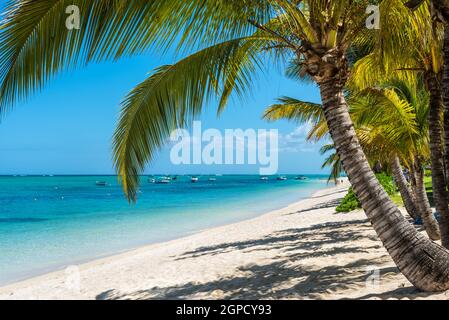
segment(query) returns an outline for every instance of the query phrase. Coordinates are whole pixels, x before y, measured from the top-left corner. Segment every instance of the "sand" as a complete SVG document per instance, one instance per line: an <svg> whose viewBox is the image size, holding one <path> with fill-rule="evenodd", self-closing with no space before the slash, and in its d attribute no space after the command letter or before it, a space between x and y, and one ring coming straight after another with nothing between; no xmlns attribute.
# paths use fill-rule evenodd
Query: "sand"
<svg viewBox="0 0 449 320"><path fill-rule="evenodd" d="M362 210L343 215L335 213L335 206L346 193L348 185L344 185L319 191L310 198L250 220L206 230L190 236L164 243L146 246L129 252L98 260L0 288L0 299L449 299L449 292L433 294L419 292L400 274L368 222Z"/></svg>

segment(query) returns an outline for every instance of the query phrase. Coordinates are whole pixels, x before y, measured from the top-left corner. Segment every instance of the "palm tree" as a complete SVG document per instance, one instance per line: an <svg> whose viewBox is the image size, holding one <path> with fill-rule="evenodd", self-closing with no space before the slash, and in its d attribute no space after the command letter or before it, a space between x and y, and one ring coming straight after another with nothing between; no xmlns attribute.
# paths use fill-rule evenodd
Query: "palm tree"
<svg viewBox="0 0 449 320"><path fill-rule="evenodd" d="M139 54L150 48L165 48L178 42L178 48L196 52L172 65L160 67L124 99L121 117L114 138L114 161L126 195L131 200L135 200L140 173L175 127L188 125L193 118L198 115L208 98L219 96L219 112L223 109L231 92L242 94L252 85L255 71L266 62L282 62L284 58L297 58L304 73L319 86L325 118L333 141L356 194L374 228L400 270L416 287L428 291L449 289L449 252L416 231L405 219L378 182L363 152L350 117L344 91L349 72L349 67L346 54L355 37L365 31L365 11L370 1L332 0L245 0L237 2L232 0L166 0L162 1L70 0L24 1L17 0L11 3L0 37L0 73L1 85L0 106L3 111L19 98L27 97L29 93L40 89L49 77L66 67L81 63L119 58L123 56ZM81 13L81 29L77 31L64 28L65 18L64 9L68 5L79 5Z"/></svg>
<svg viewBox="0 0 449 320"><path fill-rule="evenodd" d="M422 172L417 170L417 155L422 158L428 158L429 152L428 123L425 121L429 112L428 96L423 88L406 82L395 80L376 88L367 88L361 92L362 98L352 99L351 114L358 128L358 134L365 151L375 161L385 160L385 155L390 155L390 165L396 183L399 189L407 210L412 217L416 218L414 212L422 217L427 233L432 240L440 240L440 234L438 224L433 214L425 191L424 184L417 183L414 189L409 188L402 169L401 161L407 164L410 171L417 174ZM417 176L418 182L423 182L422 175Z"/></svg>
<svg viewBox="0 0 449 320"><path fill-rule="evenodd" d="M423 78L430 96L428 117L430 136L430 151L432 167L432 177L435 205L437 210L440 214L440 229L443 247L449 248L449 209L448 205L449 195L446 186L443 143L443 128L442 115L443 111L441 78L443 62L442 46L443 30L432 20L431 9L427 0L424 5L419 6L415 11L398 14L394 11L385 11L382 15L383 23L389 25L388 31L382 30L376 42L374 52L356 63L354 78L357 82L358 87L371 86L380 78L385 78L386 75L416 79Z"/></svg>
<svg viewBox="0 0 449 320"><path fill-rule="evenodd" d="M411 188L405 178L400 159L403 159L410 171L414 174L422 173L416 169L416 155L426 158L429 154L428 145L428 126L426 120L428 112L428 95L422 87L404 81L396 80L375 88L367 88L361 92L353 93L350 99L350 113L363 149L373 167L377 163L387 162L391 167L396 184L399 189L408 213L415 219L422 217L427 233L432 240L440 239L438 224L431 209L423 184L418 183ZM312 128L308 136L308 140L319 140L327 135L329 129L325 126L323 108L319 105L307 102L302 102L293 98L284 97L279 99L279 103L268 108L262 117L270 122L282 119L294 120L297 124L312 123ZM324 164L333 166L331 177L335 177L342 171L341 162L337 154L331 154ZM327 145L322 148L323 154L329 151L335 146ZM419 175L415 178L419 182L423 182L423 176ZM389 160L386 155L391 155Z"/></svg>
<svg viewBox="0 0 449 320"><path fill-rule="evenodd" d="M442 74L441 81L442 99L444 107L444 160L446 175L446 183L449 188L449 179L448 175L449 165L449 2L446 0L431 0L432 17L434 20L442 23L444 28L443 55ZM413 0L406 3L406 6L413 10L418 9L426 0Z"/></svg>

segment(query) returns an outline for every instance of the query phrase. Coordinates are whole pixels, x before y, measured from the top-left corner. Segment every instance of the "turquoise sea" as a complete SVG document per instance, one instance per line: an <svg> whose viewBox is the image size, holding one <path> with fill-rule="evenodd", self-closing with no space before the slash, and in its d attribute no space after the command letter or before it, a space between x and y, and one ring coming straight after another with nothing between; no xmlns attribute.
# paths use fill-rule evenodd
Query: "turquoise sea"
<svg viewBox="0 0 449 320"><path fill-rule="evenodd" d="M307 180L294 180L295 176L286 176L288 180L279 182L274 176L263 182L259 176L241 175L223 176L198 176L198 183L192 183L189 176L179 176L168 184L151 184L152 177L143 177L138 203L130 206L125 199L115 176L24 176L18 177L6 176L0 177L0 284L5 284L93 259L114 254L143 245L178 238L203 229L250 218L310 196L313 192L327 186L325 176L307 176ZM96 181L105 181L107 186L97 186Z"/></svg>

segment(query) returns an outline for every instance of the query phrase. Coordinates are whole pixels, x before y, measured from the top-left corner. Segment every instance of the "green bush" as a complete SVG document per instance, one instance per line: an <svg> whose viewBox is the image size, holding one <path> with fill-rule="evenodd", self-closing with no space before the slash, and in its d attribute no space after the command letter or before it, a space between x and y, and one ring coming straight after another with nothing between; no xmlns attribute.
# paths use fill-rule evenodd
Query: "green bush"
<svg viewBox="0 0 449 320"><path fill-rule="evenodd" d="M379 173L381 174L376 174L376 176L378 180L388 194L389 195L395 195L397 190L392 178L393 177L389 175L384 173Z"/></svg>
<svg viewBox="0 0 449 320"><path fill-rule="evenodd" d="M354 192L352 187L348 190L348 194L344 198L340 204L336 209L337 212L350 212L357 209L361 208L361 203L357 198ZM394 184L393 180L391 176L384 173L379 174L375 174L378 180L385 190L390 196L396 194L396 188Z"/></svg>
<svg viewBox="0 0 449 320"><path fill-rule="evenodd" d="M354 192L352 187L351 187L348 192L348 193L344 198L341 203L336 209L337 212L350 212L359 208L361 208L361 205Z"/></svg>

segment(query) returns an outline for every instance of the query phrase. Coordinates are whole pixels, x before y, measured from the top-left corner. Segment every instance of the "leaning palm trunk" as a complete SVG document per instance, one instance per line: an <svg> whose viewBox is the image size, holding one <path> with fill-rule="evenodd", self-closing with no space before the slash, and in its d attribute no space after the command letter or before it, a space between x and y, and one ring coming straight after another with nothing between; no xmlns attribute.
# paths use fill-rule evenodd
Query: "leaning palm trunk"
<svg viewBox="0 0 449 320"><path fill-rule="evenodd" d="M365 155L362 150L349 114L348 106L344 97L343 91L344 83L338 75L334 76L335 66L330 66L323 72L324 76L319 81L323 107L330 133L355 192L376 232L399 269L412 284L418 288L427 291L441 291L449 289L449 252L420 233L407 221L379 183L370 167Z"/></svg>
<svg viewBox="0 0 449 320"><path fill-rule="evenodd" d="M410 187L414 197L415 200L416 198L416 203L419 208L420 206L418 199L419 199L417 187L417 180L416 175L415 164L413 164L410 168ZM430 204L428 200L427 202L429 205L430 208ZM421 210L420 211L421 213Z"/></svg>
<svg viewBox="0 0 449 320"><path fill-rule="evenodd" d="M426 195L423 178L423 172L418 172L418 176L416 178L416 190L414 193L409 186L403 173L399 158L396 156L391 160L391 164L394 180L398 187L406 209L408 214L415 220L419 217L421 217L426 231L430 239L435 240L441 239L438 223L434 216Z"/></svg>
<svg viewBox="0 0 449 320"><path fill-rule="evenodd" d="M416 188L415 192L418 206L419 206L422 218L425 228L431 239L436 240L440 239L441 237L439 230L438 223L436 220L430 205L427 195L424 180L424 172L422 164L418 157L416 158L414 165L414 172L416 184ZM430 236L432 232L434 236Z"/></svg>
<svg viewBox="0 0 449 320"><path fill-rule="evenodd" d="M416 171L417 176L415 177L416 181L416 190L414 191L410 188L403 173L399 158L396 155L391 162L392 171L395 182L398 187L406 209L409 215L415 220L419 217L421 217L426 231L430 239L435 240L441 239L438 223L434 216L427 197L425 191L422 168L421 167L421 172Z"/></svg>
<svg viewBox="0 0 449 320"><path fill-rule="evenodd" d="M399 158L396 156L394 156L391 161L391 165L394 181L398 188L404 203L406 209L408 214L416 221L419 216L419 210L416 204L416 200L413 194L411 189L409 187L405 177L403 173Z"/></svg>
<svg viewBox="0 0 449 320"><path fill-rule="evenodd" d="M441 116L443 111L441 98L442 94L437 75L432 73L426 75L426 82L430 95L429 120L430 148L431 153L432 171L433 195L436 208L440 215L440 232L443 246L449 249L449 218L448 193L446 188L444 164L443 158L442 129Z"/></svg>

